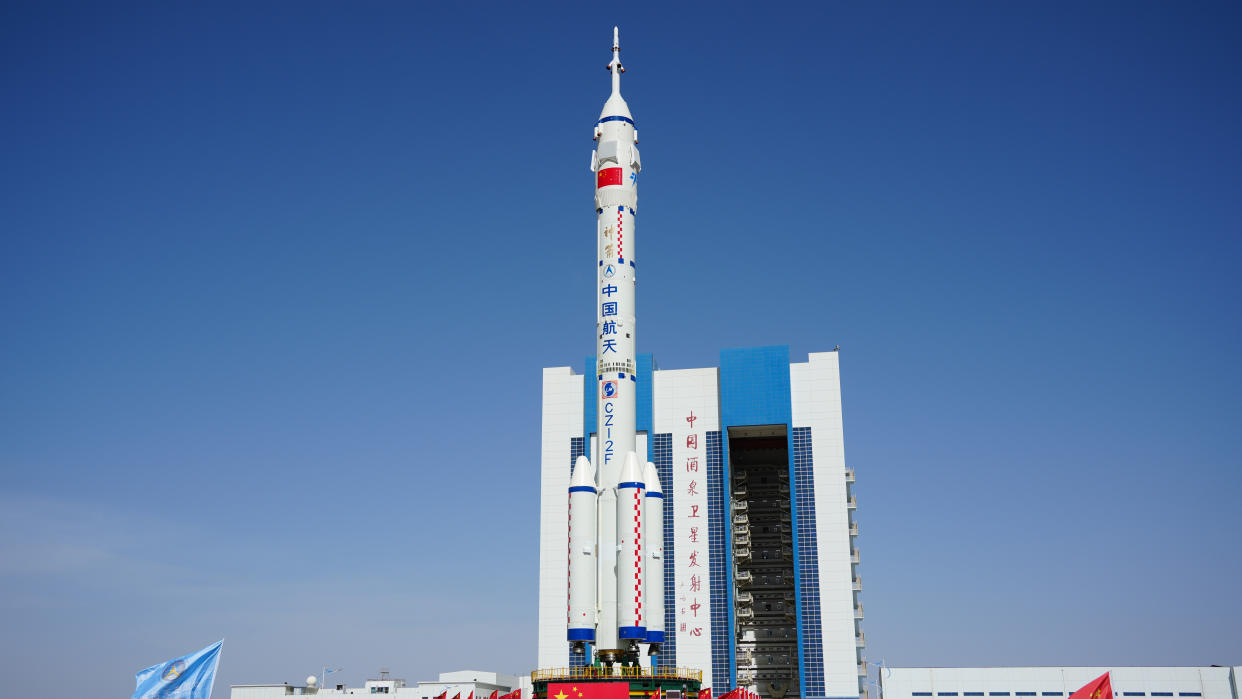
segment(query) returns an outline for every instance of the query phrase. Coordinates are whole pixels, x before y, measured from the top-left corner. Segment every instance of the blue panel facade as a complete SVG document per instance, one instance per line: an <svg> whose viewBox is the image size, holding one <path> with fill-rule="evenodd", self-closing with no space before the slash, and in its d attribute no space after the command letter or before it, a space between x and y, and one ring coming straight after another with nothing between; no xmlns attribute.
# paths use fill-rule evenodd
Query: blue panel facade
<svg viewBox="0 0 1242 699"><path fill-rule="evenodd" d="M665 640L658 655L658 665L675 668L677 662L676 647L676 628L675 624L676 606L675 588L674 513L675 494L672 487L672 433L660 433L652 436L651 442L652 460L663 488L664 500L663 508L664 582L664 618Z"/></svg>
<svg viewBox="0 0 1242 699"><path fill-rule="evenodd" d="M801 554L796 560L800 623L799 630L803 697L822 697L825 693L820 588L818 576L818 566L812 443L810 426L792 429L793 441L794 488L790 492L796 494L794 504L798 512L797 533Z"/></svg>
<svg viewBox="0 0 1242 699"><path fill-rule="evenodd" d="M705 433L707 465L709 536L711 650L713 692L717 697L734 688L735 673L731 667L731 658L734 647L733 621L731 532L727 481L723 466L722 431L709 431Z"/></svg>
<svg viewBox="0 0 1242 699"><path fill-rule="evenodd" d="M636 408L636 431L645 432L650 436L653 431L653 372L657 367L652 354L636 354L637 385ZM646 460L654 462L652 443L649 438Z"/></svg>
<svg viewBox="0 0 1242 699"><path fill-rule="evenodd" d="M749 425L790 424L792 412L788 345L724 350L721 351L719 372L721 423L724 427Z"/></svg>

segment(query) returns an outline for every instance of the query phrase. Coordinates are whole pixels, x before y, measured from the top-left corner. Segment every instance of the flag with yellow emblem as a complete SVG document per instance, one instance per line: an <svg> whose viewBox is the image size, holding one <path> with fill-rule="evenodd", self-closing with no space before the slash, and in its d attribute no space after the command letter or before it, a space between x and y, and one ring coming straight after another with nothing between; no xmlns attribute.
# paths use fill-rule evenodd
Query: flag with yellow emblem
<svg viewBox="0 0 1242 699"><path fill-rule="evenodd" d="M550 683L548 686L547 699L629 699L629 684L625 682L593 683Z"/></svg>
<svg viewBox="0 0 1242 699"><path fill-rule="evenodd" d="M1068 699L1112 699L1113 695L1113 691L1111 685L1110 673L1108 672L1093 680L1072 694Z"/></svg>

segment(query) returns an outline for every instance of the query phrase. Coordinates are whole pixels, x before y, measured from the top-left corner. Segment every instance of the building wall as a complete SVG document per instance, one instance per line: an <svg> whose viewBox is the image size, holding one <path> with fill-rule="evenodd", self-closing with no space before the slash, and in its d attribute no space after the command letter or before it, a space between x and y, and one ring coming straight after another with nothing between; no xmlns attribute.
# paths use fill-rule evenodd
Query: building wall
<svg viewBox="0 0 1242 699"><path fill-rule="evenodd" d="M583 375L576 375L568 366L543 369L540 528L539 564L540 568L538 627L538 661L540 667L568 667L569 655L566 639L567 618L568 532L568 487L572 466L571 451L574 438L581 440L583 436Z"/></svg>
<svg viewBox="0 0 1242 699"><path fill-rule="evenodd" d="M411 687L402 679L377 679L367 680L362 687L345 687L339 690L330 680L325 688L279 684L257 685L235 685L231 687L231 699L276 699L287 696L337 696L374 695L395 699L431 699L446 691L449 698L459 695L461 699L467 699L471 695L476 699L487 699L493 691L504 694L520 687L523 691L523 695L529 697L531 685L529 676L522 677L482 671L465 670L439 674L438 681L422 681Z"/></svg>
<svg viewBox="0 0 1242 699"><path fill-rule="evenodd" d="M819 645L822 674L817 677L813 668L804 668L803 675L808 682L807 696L856 697L862 693L861 665L858 621L855 617L857 594L854 590L855 568L850 561L853 544L849 486L846 479L838 352L810 353L807 363L790 364L792 417L796 435L810 442L795 440L793 455L796 460L802 453L811 462L810 485L813 490L814 558L814 574L817 580L818 610L807 610L807 599L803 605L804 648ZM797 488L805 487L806 474L798 474ZM800 519L800 529L807 529L807 524Z"/></svg>
<svg viewBox="0 0 1242 699"><path fill-rule="evenodd" d="M1238 667L1000 667L978 668L885 668L880 669L880 680L884 699L1049 699L1064 698L1106 672L1111 672L1111 683L1116 698L1127 699L1238 699Z"/></svg>
<svg viewBox="0 0 1242 699"><path fill-rule="evenodd" d="M712 652L712 601L710 591L715 583L709 561L708 432L719 432L717 370L708 368L655 372L653 410L653 429L657 435L669 435L672 482L664 487L672 494L672 555L665 554L673 566L673 598L665 600L666 608L672 610L672 627L665 630L675 638L676 661L679 666L703 669L703 686L720 688L720 673L713 675Z"/></svg>

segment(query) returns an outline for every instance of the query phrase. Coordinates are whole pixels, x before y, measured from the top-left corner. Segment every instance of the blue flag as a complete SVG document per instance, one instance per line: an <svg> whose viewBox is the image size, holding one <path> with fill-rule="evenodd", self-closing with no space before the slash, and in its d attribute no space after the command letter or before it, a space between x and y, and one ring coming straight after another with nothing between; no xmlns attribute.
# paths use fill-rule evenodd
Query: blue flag
<svg viewBox="0 0 1242 699"><path fill-rule="evenodd" d="M197 652L146 668L136 674L136 690L130 699L210 699L221 648L223 641L219 641Z"/></svg>

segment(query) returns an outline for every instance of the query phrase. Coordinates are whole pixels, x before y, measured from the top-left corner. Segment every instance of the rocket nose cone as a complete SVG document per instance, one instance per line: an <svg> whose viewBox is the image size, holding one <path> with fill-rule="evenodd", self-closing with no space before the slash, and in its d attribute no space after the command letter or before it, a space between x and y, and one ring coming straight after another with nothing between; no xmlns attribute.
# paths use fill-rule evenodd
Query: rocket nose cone
<svg viewBox="0 0 1242 699"><path fill-rule="evenodd" d="M619 93L613 93L606 101L601 111L600 118L602 120L608 117L622 117L632 120L632 115L626 102Z"/></svg>
<svg viewBox="0 0 1242 699"><path fill-rule="evenodd" d="M589 460L584 456L579 456L576 460L571 478L570 487L589 486L594 487L594 470Z"/></svg>
<svg viewBox="0 0 1242 699"><path fill-rule="evenodd" d="M646 485L646 489L648 493L662 493L661 485L656 468L652 462L646 462L644 470L644 481Z"/></svg>

